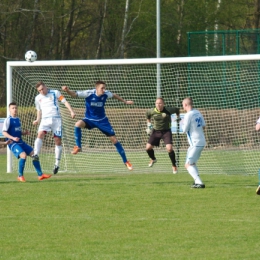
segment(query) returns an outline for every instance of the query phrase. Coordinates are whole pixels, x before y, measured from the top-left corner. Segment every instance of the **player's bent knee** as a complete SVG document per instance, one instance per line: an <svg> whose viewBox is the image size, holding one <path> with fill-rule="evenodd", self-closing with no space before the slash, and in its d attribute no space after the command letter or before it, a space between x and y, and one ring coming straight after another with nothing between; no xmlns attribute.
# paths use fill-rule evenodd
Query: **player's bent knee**
<svg viewBox="0 0 260 260"><path fill-rule="evenodd" d="M112 143L115 144L119 141L117 139L116 136L110 136L109 138Z"/></svg>
<svg viewBox="0 0 260 260"><path fill-rule="evenodd" d="M75 123L75 127L82 128L83 128L87 125L86 124L83 120L80 120Z"/></svg>
<svg viewBox="0 0 260 260"><path fill-rule="evenodd" d="M26 159L27 156L25 152L22 152L19 156L20 158L25 159Z"/></svg>

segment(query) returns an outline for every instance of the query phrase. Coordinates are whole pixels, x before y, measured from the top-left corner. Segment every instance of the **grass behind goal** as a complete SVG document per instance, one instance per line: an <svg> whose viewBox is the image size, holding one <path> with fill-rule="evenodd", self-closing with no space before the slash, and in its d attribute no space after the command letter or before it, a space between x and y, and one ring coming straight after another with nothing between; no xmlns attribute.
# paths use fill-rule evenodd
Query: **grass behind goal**
<svg viewBox="0 0 260 260"><path fill-rule="evenodd" d="M0 221L0 259L54 260L111 259L115 260L130 259L139 260L188 259L251 259L258 259L260 243L259 238L259 197L255 193L258 181L256 176L208 174L201 174L207 189L195 190L189 188L192 180L188 173L174 174L136 174L123 171L119 174L107 174L104 170L104 174L96 174L87 175L83 172L77 174L61 173L45 181L38 182L36 174L25 173L27 183L20 183L16 181L16 174L0 173L0 196L1 200ZM5 167L5 155L0 155L0 166Z"/></svg>

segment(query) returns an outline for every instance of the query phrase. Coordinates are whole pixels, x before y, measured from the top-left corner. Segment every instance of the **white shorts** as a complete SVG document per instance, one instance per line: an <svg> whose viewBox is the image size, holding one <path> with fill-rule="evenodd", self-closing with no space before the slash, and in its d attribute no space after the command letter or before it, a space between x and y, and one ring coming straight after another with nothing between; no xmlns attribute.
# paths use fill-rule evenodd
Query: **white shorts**
<svg viewBox="0 0 260 260"><path fill-rule="evenodd" d="M204 148L202 145L202 147L190 146L187 152L186 160L186 164L189 163L191 165L196 163L200 157L201 155L201 153Z"/></svg>
<svg viewBox="0 0 260 260"><path fill-rule="evenodd" d="M52 131L54 136L62 138L62 119L60 118L45 118L43 119L42 119L38 129L38 132L43 131L49 132Z"/></svg>

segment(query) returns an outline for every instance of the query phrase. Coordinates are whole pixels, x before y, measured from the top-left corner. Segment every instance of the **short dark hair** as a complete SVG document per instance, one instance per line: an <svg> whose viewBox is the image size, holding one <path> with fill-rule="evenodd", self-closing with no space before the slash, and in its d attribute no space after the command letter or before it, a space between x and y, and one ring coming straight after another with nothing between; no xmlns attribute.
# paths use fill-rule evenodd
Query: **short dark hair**
<svg viewBox="0 0 260 260"><path fill-rule="evenodd" d="M35 88L38 89L41 85L45 85L43 81L39 81L36 85Z"/></svg>
<svg viewBox="0 0 260 260"><path fill-rule="evenodd" d="M103 81L99 80L100 81L96 81L95 86L101 85L105 85L107 84Z"/></svg>
<svg viewBox="0 0 260 260"><path fill-rule="evenodd" d="M13 105L16 106L17 106L17 103L15 102L11 102L10 104L9 102L9 107Z"/></svg>

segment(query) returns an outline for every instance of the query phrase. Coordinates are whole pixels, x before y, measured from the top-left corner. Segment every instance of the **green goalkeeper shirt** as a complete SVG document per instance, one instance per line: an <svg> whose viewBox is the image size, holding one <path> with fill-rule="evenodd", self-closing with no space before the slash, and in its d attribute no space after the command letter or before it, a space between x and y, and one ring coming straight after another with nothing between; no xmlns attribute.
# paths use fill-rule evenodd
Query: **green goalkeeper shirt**
<svg viewBox="0 0 260 260"><path fill-rule="evenodd" d="M171 114L177 114L178 117L179 115L179 108L173 107L164 107L162 111L160 111L155 108L153 108L147 111L146 114L146 118L150 120L151 119L153 118L153 128L156 130L167 130L171 128Z"/></svg>

